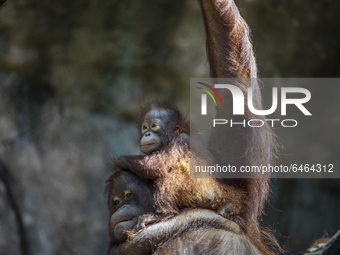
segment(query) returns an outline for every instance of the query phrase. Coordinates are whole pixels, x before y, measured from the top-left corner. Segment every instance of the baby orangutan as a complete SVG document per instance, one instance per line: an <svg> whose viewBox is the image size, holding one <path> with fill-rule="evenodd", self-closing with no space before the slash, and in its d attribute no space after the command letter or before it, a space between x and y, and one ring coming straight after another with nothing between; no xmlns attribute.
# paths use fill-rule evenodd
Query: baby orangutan
<svg viewBox="0 0 340 255"><path fill-rule="evenodd" d="M189 145L189 125L182 117L178 109L171 105L164 103L156 102L145 104L145 106L142 109L142 115L143 117L139 124L140 136L140 141L141 151L146 154L150 154L155 151L163 148L168 146L175 141L180 141L184 144Z"/></svg>
<svg viewBox="0 0 340 255"><path fill-rule="evenodd" d="M247 223L244 217L247 206L247 201L245 192L235 187L229 185L223 184L212 178L190 178L190 166L210 164L209 159L202 159L192 154L188 148L189 136L189 127L188 123L184 121L179 111L174 107L168 104L152 103L143 108L142 120L140 121L141 147L142 151L149 155L129 156L124 156L117 159L116 164L118 168L130 171L138 175L143 179L152 180L154 184L153 197L154 208L156 213L166 216L177 214L181 209L188 208L205 208L214 210L226 217L235 221L244 227Z"/></svg>

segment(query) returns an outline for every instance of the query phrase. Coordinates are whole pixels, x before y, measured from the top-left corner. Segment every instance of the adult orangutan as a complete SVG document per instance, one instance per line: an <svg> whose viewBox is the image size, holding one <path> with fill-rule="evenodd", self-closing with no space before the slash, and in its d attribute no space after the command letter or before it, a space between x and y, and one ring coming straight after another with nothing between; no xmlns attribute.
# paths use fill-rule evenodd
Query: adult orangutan
<svg viewBox="0 0 340 255"><path fill-rule="evenodd" d="M194 224L186 224L184 213L190 214L194 221L203 222L201 226L215 232L215 225L209 223L221 220L217 213L237 223L240 232L232 230L225 226L220 228L240 241L239 234L244 232L248 241L243 241L230 251L228 247L218 248L227 254L271 254L271 249L259 229L258 221L268 194L268 177L243 179L211 179L207 181L200 179L191 180L189 175L190 167L185 163L189 160L187 142L189 138L189 130L182 118L177 112L163 105L151 105L143 114L140 128L141 132L141 143L142 151L149 155L141 156L130 156L118 158L116 168L130 171L145 179L153 181L153 196L155 211L166 216L179 214L172 218L157 219L158 223L147 222L147 225L139 229L134 229L127 240L109 248L109 254L122 254L136 245L137 240L143 239L142 246L148 251L144 254L156 253L172 240L179 240L183 245L192 246L190 237L193 231L201 229ZM257 72L248 26L240 15L235 3L231 0L200 0L207 37L207 49L212 78L256 78ZM232 128L228 129L216 127L210 138L216 143L210 145L208 149L213 158L206 159L222 165L257 165L271 163L275 149L274 136L266 121L265 126L259 129L249 128ZM225 105L217 107L217 118L226 119L232 115L232 97L230 92L226 91L220 94ZM253 88L253 105L258 109L262 109L260 89L256 84ZM154 243L156 232L164 233L157 242L157 246L147 250L149 243ZM255 117L245 104L245 115L242 119L251 119ZM214 210L218 213L210 211L211 221L201 215L205 216L207 211L203 209L183 209L186 208L205 208ZM243 92L249 87L248 81L236 83ZM246 244L255 249L253 253L249 252L243 253L242 246ZM194 242L202 250L208 251L212 246ZM171 221L176 222L174 231L165 227ZM164 131L154 140L147 137L158 133L160 129ZM175 248L170 248L171 252L166 254L175 254ZM257 119L263 119L263 116L256 116ZM226 151L228 155L220 155ZM206 254L216 254L207 252Z"/></svg>
<svg viewBox="0 0 340 255"><path fill-rule="evenodd" d="M160 255L171 254L212 254L216 255L229 254L250 254L259 255L262 245L261 243L253 243L238 224L219 215L211 210L201 209L184 209L177 216L171 217L161 217L157 218L153 213L152 198L152 185L150 181L143 181L135 175L129 172L114 166L114 172L111 177L107 180L107 189L108 197L107 201L110 214L109 229L110 244L108 254L112 255L116 254L125 255L133 254L137 255L156 254Z"/></svg>

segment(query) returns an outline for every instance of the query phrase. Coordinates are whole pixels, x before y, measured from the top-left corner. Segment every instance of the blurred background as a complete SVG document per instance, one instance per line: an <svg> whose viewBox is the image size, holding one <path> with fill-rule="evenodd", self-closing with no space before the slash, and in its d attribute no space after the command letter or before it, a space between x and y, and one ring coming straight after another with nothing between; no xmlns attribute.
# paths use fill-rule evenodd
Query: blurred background
<svg viewBox="0 0 340 255"><path fill-rule="evenodd" d="M189 77L209 77L205 51L205 37L198 2L190 0L158 0L140 1L96 0L50 1L28 0L9 0L0 7L0 254L105 254L108 244L107 229L108 215L104 193L105 181L110 175L108 164L113 156L139 153L135 126L141 103L146 97L164 99L177 104L185 114L189 114ZM261 77L340 77L340 20L339 15L340 1L316 1L238 0L237 4L253 32L253 40ZM273 229L288 254L300 254L317 238L333 235L340 228L340 181L328 179L273 179L271 195L262 224ZM314 111L326 111L324 118L332 121L329 129L322 128L319 120L307 128L297 130L279 138L285 148L282 153L282 163L290 161L291 149L307 157L320 157L326 163L333 163L339 171L340 118L335 103L340 92L340 86L327 94L320 86L319 93L324 100L313 107Z"/></svg>

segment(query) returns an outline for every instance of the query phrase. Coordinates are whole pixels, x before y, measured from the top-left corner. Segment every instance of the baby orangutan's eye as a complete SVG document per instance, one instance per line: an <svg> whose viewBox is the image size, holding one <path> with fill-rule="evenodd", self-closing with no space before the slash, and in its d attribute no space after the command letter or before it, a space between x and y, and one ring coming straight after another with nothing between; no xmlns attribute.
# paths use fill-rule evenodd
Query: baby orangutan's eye
<svg viewBox="0 0 340 255"><path fill-rule="evenodd" d="M155 132L159 131L160 130L160 126L159 123L155 122L151 125L151 129Z"/></svg>

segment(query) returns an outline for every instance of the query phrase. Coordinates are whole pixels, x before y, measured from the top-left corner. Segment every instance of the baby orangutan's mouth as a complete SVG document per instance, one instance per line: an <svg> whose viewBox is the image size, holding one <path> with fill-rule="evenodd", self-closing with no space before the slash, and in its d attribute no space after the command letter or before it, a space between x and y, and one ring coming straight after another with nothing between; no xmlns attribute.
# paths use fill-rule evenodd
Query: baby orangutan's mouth
<svg viewBox="0 0 340 255"><path fill-rule="evenodd" d="M156 144L158 142L152 142L150 143L142 144L142 148L144 146L148 146Z"/></svg>

